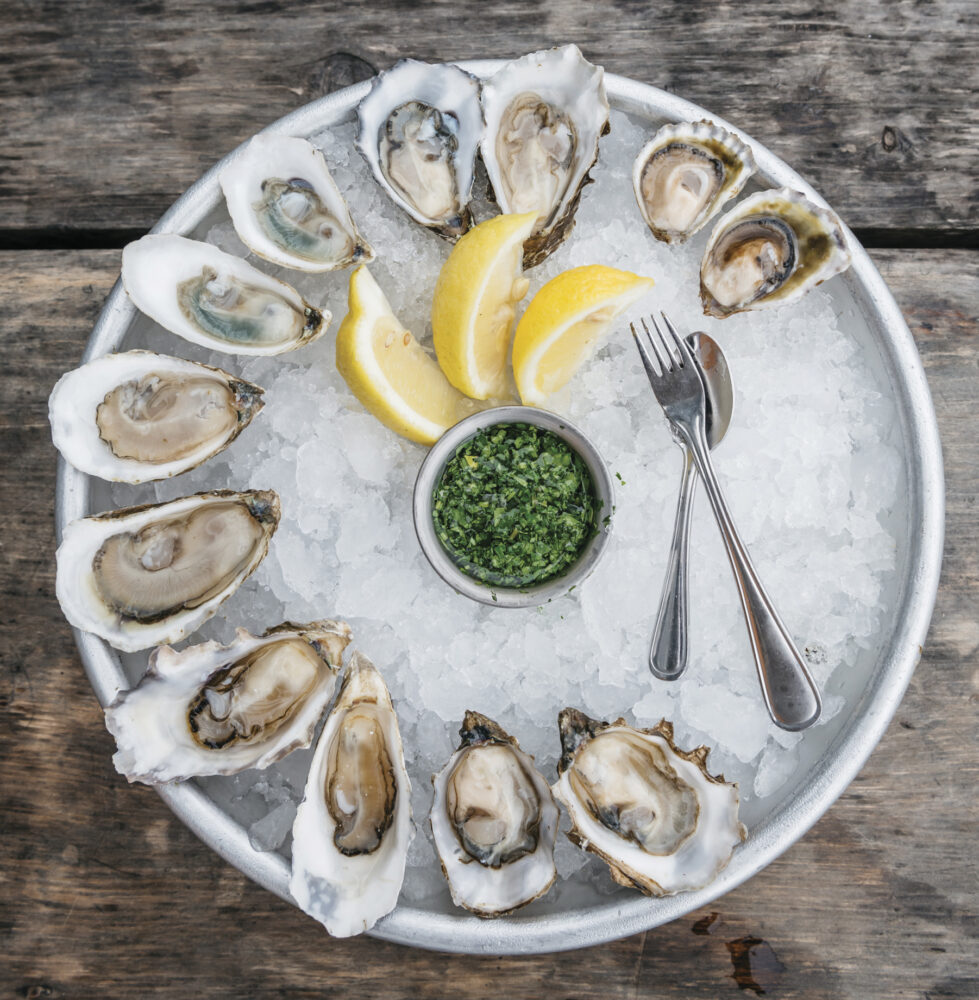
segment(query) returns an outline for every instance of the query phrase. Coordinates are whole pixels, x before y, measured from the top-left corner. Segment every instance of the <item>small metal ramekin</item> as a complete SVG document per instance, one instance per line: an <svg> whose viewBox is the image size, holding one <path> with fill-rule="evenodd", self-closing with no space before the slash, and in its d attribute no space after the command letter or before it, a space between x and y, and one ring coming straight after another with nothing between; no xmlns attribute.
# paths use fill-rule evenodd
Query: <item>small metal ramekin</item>
<svg viewBox="0 0 979 1000"><path fill-rule="evenodd" d="M461 421L448 430L432 448L420 467L413 492L413 514L415 530L423 552L437 574L459 594L488 605L505 608L531 607L542 604L570 591L587 577L598 563L608 543L614 506L613 483L602 457L587 437L572 423L548 411L526 406L504 406L481 411ZM479 581L463 573L454 563L436 535L432 515L433 494L445 466L460 445L481 430L502 423L526 423L550 431L562 439L581 456L591 476L599 508L597 529L574 563L561 575L536 585L521 589L497 587Z"/></svg>

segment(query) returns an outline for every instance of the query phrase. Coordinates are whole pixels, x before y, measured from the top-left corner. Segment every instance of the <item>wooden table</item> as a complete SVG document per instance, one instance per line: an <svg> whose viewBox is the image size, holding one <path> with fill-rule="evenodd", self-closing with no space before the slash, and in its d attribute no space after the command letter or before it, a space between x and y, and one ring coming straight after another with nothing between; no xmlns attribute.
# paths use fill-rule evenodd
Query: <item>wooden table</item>
<svg viewBox="0 0 979 1000"><path fill-rule="evenodd" d="M3 339L0 484L3 492L0 714L0 995L14 997L401 997L696 998L760 994L812 998L971 998L979 995L976 953L976 652L979 642L975 497L979 428L974 413L979 352L973 319L979 302L976 147L979 143L979 24L972 0L867 3L854 0L589 4L584 2L326 3L76 0L0 5L0 335ZM806 174L868 245L911 325L928 371L944 442L948 495L946 562L931 633L908 694L884 739L853 785L805 838L746 885L684 920L617 943L572 953L523 958L467 958L414 951L364 938L337 942L313 931L307 917L250 882L197 841L147 787L131 787L111 768L112 745L54 596L54 454L46 419L46 398L56 378L79 361L87 336L118 271L121 246L144 231L207 166L259 128L314 97L388 67L401 54L430 59L516 55L568 39L608 69L675 91L736 122Z"/></svg>

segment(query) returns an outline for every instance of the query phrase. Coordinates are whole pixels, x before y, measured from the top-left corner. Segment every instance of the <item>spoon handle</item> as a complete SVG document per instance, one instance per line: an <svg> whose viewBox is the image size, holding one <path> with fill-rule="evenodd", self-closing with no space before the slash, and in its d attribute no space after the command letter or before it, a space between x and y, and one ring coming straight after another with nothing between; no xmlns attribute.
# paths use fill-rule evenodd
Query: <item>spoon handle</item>
<svg viewBox="0 0 979 1000"><path fill-rule="evenodd" d="M649 667L654 676L664 680L675 680L686 670L688 655L688 554L692 504L697 477L693 454L688 447L684 447L684 465L675 519L673 537L661 599L652 638L649 657Z"/></svg>
<svg viewBox="0 0 979 1000"><path fill-rule="evenodd" d="M794 731L805 729L816 721L820 712L820 701L816 687L800 655L762 585L733 523L714 472L702 428L698 428L699 433L687 433L678 425L679 430L692 451L697 468L701 475L725 544L742 603L759 678L768 711L775 724L784 729Z"/></svg>

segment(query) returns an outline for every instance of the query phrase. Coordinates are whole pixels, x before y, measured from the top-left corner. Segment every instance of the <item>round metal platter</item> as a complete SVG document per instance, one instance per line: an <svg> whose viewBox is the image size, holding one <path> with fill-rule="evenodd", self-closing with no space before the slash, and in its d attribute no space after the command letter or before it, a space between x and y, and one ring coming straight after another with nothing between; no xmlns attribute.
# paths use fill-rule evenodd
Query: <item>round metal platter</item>
<svg viewBox="0 0 979 1000"><path fill-rule="evenodd" d="M701 891L653 900L624 889L592 905L485 921L450 907L438 912L402 904L369 932L386 940L441 951L498 954L541 953L583 947L635 934L679 917L718 898L754 875L802 836L843 792L878 742L896 710L920 656L937 590L943 541L944 491L941 450L932 402L915 344L900 312L868 255L850 235L853 257L851 270L833 281L834 295L865 322L869 352L897 408L906 467L907 505L890 520L897 536L897 586L876 647L867 651L866 683L849 694L831 737L768 814L749 824L749 836L717 879ZM289 864L280 854L253 849L246 830L194 782L157 789L174 813L208 845L253 880L288 901ZM655 127L667 121L710 119L725 128L735 128L702 108L652 87L606 73L605 82L611 106ZM371 85L365 81L305 106L270 126L267 131L307 136L351 117ZM223 203L217 176L223 161L194 184L159 221L153 232L191 234ZM74 631L86 672L103 706L128 684L118 654L98 637ZM88 361L120 347L137 312L117 282L93 331L83 359ZM57 485L57 534L72 520L95 512L91 479L60 460ZM789 166L739 131L754 153L762 185L792 188L825 205L816 192ZM502 59L460 63L473 74L486 77L504 65ZM310 922L310 936L324 933Z"/></svg>

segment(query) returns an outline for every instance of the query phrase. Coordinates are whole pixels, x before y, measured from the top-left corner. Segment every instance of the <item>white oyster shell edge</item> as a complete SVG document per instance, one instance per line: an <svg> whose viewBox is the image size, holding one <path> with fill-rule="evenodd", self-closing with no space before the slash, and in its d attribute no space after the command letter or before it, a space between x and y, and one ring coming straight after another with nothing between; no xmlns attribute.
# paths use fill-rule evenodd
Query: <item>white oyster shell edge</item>
<svg viewBox="0 0 979 1000"><path fill-rule="evenodd" d="M106 480L133 484L169 478L194 468L215 455L230 443L262 407L260 401L228 438L205 443L184 458L164 463L151 463L115 455L100 434L96 420L97 408L109 392L128 381L141 378L148 373L166 371L195 376L209 376L225 381L245 384L243 380L216 367L143 350L134 350L106 355L66 373L57 382L49 398L49 420L54 445L69 463L86 474ZM253 385L258 394L264 391Z"/></svg>
<svg viewBox="0 0 979 1000"><path fill-rule="evenodd" d="M299 271L321 273L343 268L355 262L366 263L374 259L374 252L357 230L348 207L330 173L323 153L306 139L276 134L259 133L234 154L231 160L220 173L219 180L235 230L243 242L258 256L273 263ZM354 243L354 255L334 261L314 261L293 254L269 238L259 223L253 207L263 196L262 183L271 176L285 178L300 177L308 182Z"/></svg>
<svg viewBox="0 0 979 1000"><path fill-rule="evenodd" d="M326 620L255 636L243 628L237 628L235 637L227 646L212 640L177 652L169 646L158 647L150 655L146 673L136 687L121 693L105 711L106 726L119 747L112 760L117 770L130 781L156 784L182 780L195 776L217 774L230 775L247 768L264 769L293 750L309 745L317 723L334 692L343 648L350 642L350 630L346 623ZM264 747L232 746L217 750L204 750L191 737L187 722L188 702L214 673L258 650L290 638L303 638L311 631L324 641L333 638L330 656L319 655L329 669L293 719Z"/></svg>
<svg viewBox="0 0 979 1000"><path fill-rule="evenodd" d="M449 113L458 121L459 139L454 172L460 211L466 216L472 196L476 154L483 131L483 114L480 103L480 80L451 63L431 64L411 59L401 59L390 69L378 75L371 90L358 107L359 129L356 145L369 165L378 183L393 201L418 223L437 231L444 227L447 220L424 216L391 185L380 165L379 134L390 113L403 104L414 101L431 106L444 114Z"/></svg>
<svg viewBox="0 0 979 1000"><path fill-rule="evenodd" d="M538 844L534 851L495 869L480 864L467 853L453 830L446 814L446 788L447 782L460 758L471 747L463 746L453 754L443 769L433 776L434 798L430 813L430 822L435 844L454 904L483 916L496 916L505 914L533 901L547 892L557 878L553 855L560 815L549 785L536 767L532 756L524 752L516 745L511 745L512 750L524 765L540 798L541 808Z"/></svg>
<svg viewBox="0 0 979 1000"><path fill-rule="evenodd" d="M414 835L410 803L411 791L398 724L389 693L380 673L364 655L356 651L350 659L341 691L316 744L303 797L293 825L292 868L289 889L299 908L321 923L333 937L346 937L365 932L396 906L404 878L408 847ZM384 737L394 767L397 792L395 815L378 848L370 854L345 856L337 849L332 836L337 824L330 814L325 801L326 770L330 747L347 710L360 702L376 703L384 720Z"/></svg>
<svg viewBox="0 0 979 1000"><path fill-rule="evenodd" d="M699 231L722 210L725 204L740 193L757 168L749 146L735 134L707 120L695 122L668 123L658 130L639 152L633 164L633 186L638 206L644 220L658 238L668 242L681 242ZM721 144L741 165L726 177L708 210L699 216L694 224L680 236L671 241L662 236L649 217L646 201L642 192L642 177L647 162L656 151L675 141L688 142L694 145L702 144L706 140Z"/></svg>
<svg viewBox="0 0 979 1000"><path fill-rule="evenodd" d="M313 341L325 332L332 318L330 311L318 308L322 320L313 332L296 340L270 345L235 344L206 334L185 316L178 303L177 288L180 283L198 277L206 265L212 267L222 276L227 275L283 298L302 314L311 306L289 285L259 270L240 258L222 251L213 245L171 234L150 234L128 244L123 250L121 275L123 287L137 308L166 329L192 343L224 353L267 356L286 353Z"/></svg>
<svg viewBox="0 0 979 1000"><path fill-rule="evenodd" d="M609 105L604 83L604 69L587 61L575 44L531 53L508 63L483 83L481 96L485 126L479 149L496 199L503 214L518 211L508 198L496 151L496 143L504 115L514 99L524 93L536 94L550 105L567 113L578 131L574 163L558 203L549 207L545 223L527 243L532 265L536 264L560 245L570 231L577 202L588 175L599 155L599 141L608 127Z"/></svg>
<svg viewBox="0 0 979 1000"><path fill-rule="evenodd" d="M637 730L623 724L613 723L592 739L623 729L659 745L682 780L697 789L700 808L696 829L673 854L653 855L605 827L577 797L570 783L571 766L566 769L552 788L555 798L565 806L572 822L572 830L581 840L580 846L598 855L630 877L634 874L655 884L660 891L647 889L652 895L668 895L699 889L711 882L727 864L734 850L745 839L746 831L738 819L739 799L737 784L707 777L699 765L676 754L669 741L659 734ZM589 741L584 740L578 750Z"/></svg>
<svg viewBox="0 0 979 1000"><path fill-rule="evenodd" d="M847 237L839 217L831 210L817 205L800 192L787 187L756 192L743 199L718 219L712 230L703 254L700 274L705 310L709 315L727 316L737 312L753 310L795 301L815 286L849 268L852 260ZM730 227L759 211L777 214L779 203L790 205L803 211L814 228L829 237L831 245L830 253L819 265L810 269L803 279L794 283L788 291L781 290L790 282L753 301L725 308L716 313L710 313L705 293L713 299L704 282L704 272L716 244ZM807 265L800 260L789 278Z"/></svg>
<svg viewBox="0 0 979 1000"><path fill-rule="evenodd" d="M99 636L117 649L130 652L177 641L196 629L216 612L221 603L231 596L265 557L270 539L278 522L278 499L276 493L274 525L264 530L264 541L248 564L219 592L195 608L188 608L155 622L144 623L134 620L120 621L117 615L107 608L97 589L92 568L93 560L106 538L122 532L137 532L158 518L181 516L203 504L221 502L250 495L229 491L193 494L168 503L133 508L129 513L112 511L77 519L66 526L56 556L56 595L67 621L75 627Z"/></svg>

